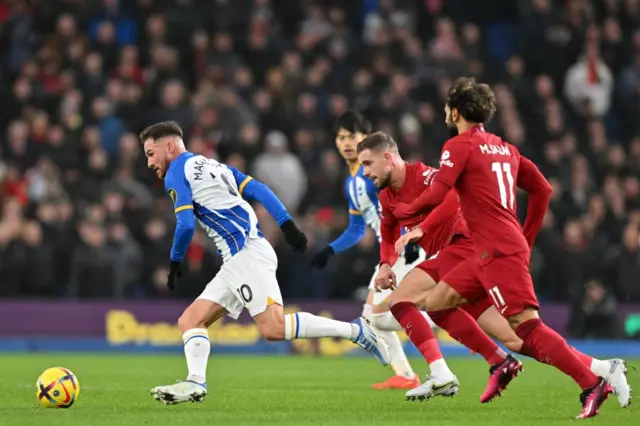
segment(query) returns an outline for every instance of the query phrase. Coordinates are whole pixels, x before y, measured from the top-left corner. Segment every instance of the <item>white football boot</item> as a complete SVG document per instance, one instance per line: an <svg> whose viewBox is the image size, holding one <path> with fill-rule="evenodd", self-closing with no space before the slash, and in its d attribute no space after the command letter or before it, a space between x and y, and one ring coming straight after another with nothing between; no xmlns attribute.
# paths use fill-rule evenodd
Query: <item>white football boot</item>
<svg viewBox="0 0 640 426"><path fill-rule="evenodd" d="M361 317L351 322L358 327L359 331L354 341L354 343L373 355L377 358L380 363L384 366L389 365L390 357L387 345L371 325L368 320L363 317Z"/></svg>
<svg viewBox="0 0 640 426"><path fill-rule="evenodd" d="M612 359L605 361L609 363L609 369L602 372L602 376L612 387L621 407L626 408L631 404L631 388L628 383L627 378L627 369L626 362L621 359Z"/></svg>
<svg viewBox="0 0 640 426"><path fill-rule="evenodd" d="M444 381L441 380L432 376L428 376L426 381L422 384L414 389L408 391L405 395L408 401L413 401L417 400L422 401L427 400L435 396L439 396L452 397L458 393L459 389L459 383L457 377L455 376L451 379Z"/></svg>
<svg viewBox="0 0 640 426"><path fill-rule="evenodd" d="M193 381L186 380L184 381L178 381L177 383L170 385L154 387L151 391L151 395L157 400L166 404L177 404L190 401L191 402L202 402L205 398L207 394L207 389L206 384L197 383Z"/></svg>

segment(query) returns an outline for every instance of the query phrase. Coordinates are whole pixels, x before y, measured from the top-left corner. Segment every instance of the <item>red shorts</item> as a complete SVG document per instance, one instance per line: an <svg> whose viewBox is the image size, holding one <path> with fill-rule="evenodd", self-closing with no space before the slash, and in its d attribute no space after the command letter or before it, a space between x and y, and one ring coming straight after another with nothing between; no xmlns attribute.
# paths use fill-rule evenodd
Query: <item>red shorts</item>
<svg viewBox="0 0 640 426"><path fill-rule="evenodd" d="M453 288L471 303L488 296L501 314L507 318L521 312L525 309L531 307L538 309L539 305L534 290L529 268L530 253L524 252L494 258L486 264L480 265L476 256L471 256L444 276L443 281Z"/></svg>
<svg viewBox="0 0 640 426"><path fill-rule="evenodd" d="M453 237L450 243L437 253L419 264L416 267L424 271L437 283L450 271L467 258L474 256L474 247L471 239L462 235L458 235Z"/></svg>
<svg viewBox="0 0 640 426"><path fill-rule="evenodd" d="M425 272L437 283L451 271L466 260L474 257L475 253L473 244L471 238L460 235L454 237L448 245L435 255L416 266ZM473 301L460 307L467 311L475 320L491 306L491 302L483 291L480 297L474 298ZM458 293L463 294L458 288L452 286ZM444 281L449 284L446 280Z"/></svg>

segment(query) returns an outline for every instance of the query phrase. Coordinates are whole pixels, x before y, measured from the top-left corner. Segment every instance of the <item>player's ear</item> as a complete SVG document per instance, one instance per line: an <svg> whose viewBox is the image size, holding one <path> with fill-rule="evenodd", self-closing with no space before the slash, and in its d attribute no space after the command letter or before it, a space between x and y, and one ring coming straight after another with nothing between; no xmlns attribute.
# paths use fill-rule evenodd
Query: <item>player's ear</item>
<svg viewBox="0 0 640 426"><path fill-rule="evenodd" d="M451 118L453 123L456 123L459 119L460 117L460 113L458 109L457 108L453 108L452 110L451 108Z"/></svg>

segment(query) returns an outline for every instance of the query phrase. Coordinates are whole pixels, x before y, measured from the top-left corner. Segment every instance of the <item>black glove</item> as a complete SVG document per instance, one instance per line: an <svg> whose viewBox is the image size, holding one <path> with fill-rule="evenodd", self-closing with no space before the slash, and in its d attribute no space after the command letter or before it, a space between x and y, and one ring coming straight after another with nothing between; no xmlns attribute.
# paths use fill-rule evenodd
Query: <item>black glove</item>
<svg viewBox="0 0 640 426"><path fill-rule="evenodd" d="M330 258L334 255L334 250L329 245L314 255L311 261L311 266L314 268L322 269L326 267Z"/></svg>
<svg viewBox="0 0 640 426"><path fill-rule="evenodd" d="M175 289L178 279L182 274L182 261L171 261L169 270L168 275L167 285L168 289L172 291Z"/></svg>
<svg viewBox="0 0 640 426"><path fill-rule="evenodd" d="M413 242L411 242L405 247L404 254L405 260L405 264L411 264L416 261L419 257L419 253L420 247L417 243Z"/></svg>
<svg viewBox="0 0 640 426"><path fill-rule="evenodd" d="M289 221L284 222L280 227L285 236L285 241L292 247L294 251L298 251L302 252L306 251L307 247L307 238L305 234L300 230L292 220L287 220Z"/></svg>

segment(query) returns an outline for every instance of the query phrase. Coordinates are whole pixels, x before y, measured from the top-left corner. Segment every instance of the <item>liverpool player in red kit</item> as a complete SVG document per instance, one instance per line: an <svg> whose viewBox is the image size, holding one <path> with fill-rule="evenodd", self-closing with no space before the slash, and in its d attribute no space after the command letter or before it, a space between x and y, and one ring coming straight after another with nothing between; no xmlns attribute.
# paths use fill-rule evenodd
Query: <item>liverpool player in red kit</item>
<svg viewBox="0 0 640 426"><path fill-rule="evenodd" d="M427 399L437 395L449 396L458 391L458 381L446 365L430 326L416 307L435 286L441 276L473 253L473 246L468 234L466 224L460 213L457 195L452 192L445 202L428 215L410 218L398 223L388 209L396 201L410 201L418 197L437 171L420 163L410 165L405 163L399 155L396 144L391 137L381 132L376 132L358 144L359 159L364 168L364 174L371 179L381 191L379 197L381 212L381 267L376 279L377 288L390 288L388 284L396 279L391 267L404 248L395 249L394 245L400 234L400 225L410 229L419 226L428 237L420 239L420 245L432 257L420 264L402 280L402 284L386 299L393 315L428 362L432 373L426 381L426 392L410 390L406 394L409 399ZM499 370L499 381L491 380L481 400L486 402L498 395L522 368L519 361L502 350L481 330L479 326L505 343L511 349L520 346L519 338L485 297L472 305L464 305L464 310L456 308L429 312L431 319L454 338L475 352L480 353L492 367L491 371Z"/></svg>
<svg viewBox="0 0 640 426"><path fill-rule="evenodd" d="M490 120L495 112L495 98L490 88L470 78L460 78L450 89L445 109L447 125L457 135L445 143L441 154L440 169L429 188L417 199L410 204L399 205L392 211L396 218L407 218L429 211L442 202L453 187L458 192L463 215L469 227L476 253L442 278L444 283L464 283L456 286L437 286L432 296L426 302L429 309L437 310L447 308L480 298L486 293L490 295L497 309L504 315L523 342L520 353L554 366L574 379L583 390L580 398L583 406L578 418L596 417L600 407L612 391L612 387L583 364L575 352L560 335L543 323L538 316L538 304L529 272L530 249L541 225L550 197L551 187L533 163L520 155L516 147L485 131L482 124ZM515 191L518 186L529 193L529 205L524 227L520 226L516 214Z"/></svg>

